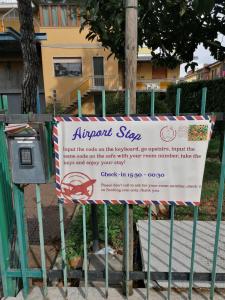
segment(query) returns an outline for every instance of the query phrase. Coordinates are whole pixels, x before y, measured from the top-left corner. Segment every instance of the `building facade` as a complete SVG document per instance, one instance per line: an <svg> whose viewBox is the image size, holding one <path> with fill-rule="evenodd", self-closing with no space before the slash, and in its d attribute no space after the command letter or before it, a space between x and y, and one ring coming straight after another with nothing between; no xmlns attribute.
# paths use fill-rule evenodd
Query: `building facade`
<svg viewBox="0 0 225 300"><path fill-rule="evenodd" d="M185 77L184 80L190 82L198 80L212 80L221 78L225 78L225 61L216 61L215 63L209 64L204 65L204 67L199 69L195 71L189 71Z"/></svg>
<svg viewBox="0 0 225 300"><path fill-rule="evenodd" d="M83 113L94 113L95 104L95 98L99 97L99 92L103 89L110 92L124 90L124 69L118 62L113 55L110 57L110 51L102 47L100 43L96 41L91 42L86 39L88 28L80 32L80 26L83 20L80 15L80 9L74 4L55 4L47 3L34 8L34 22L35 32L46 33L46 39L41 41L41 52L42 72L46 105L56 102L60 104L67 112L76 112L77 94L79 89L81 94L83 106ZM165 91L169 84L177 81L179 77L179 67L173 69L164 68L152 65L150 51L146 48L139 49L137 72L137 92L145 92L152 89L160 91ZM0 15L2 25L1 30L4 32L9 25L18 31L18 17L16 5ZM18 75L20 79L22 75ZM7 0L1 0L8 2Z"/></svg>

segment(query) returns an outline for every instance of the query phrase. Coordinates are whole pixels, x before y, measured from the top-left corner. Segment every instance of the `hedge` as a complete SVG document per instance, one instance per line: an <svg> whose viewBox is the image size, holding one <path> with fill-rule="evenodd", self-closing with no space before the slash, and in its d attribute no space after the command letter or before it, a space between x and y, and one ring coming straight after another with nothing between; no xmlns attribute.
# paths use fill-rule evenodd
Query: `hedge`
<svg viewBox="0 0 225 300"><path fill-rule="evenodd" d="M202 90L203 87L207 87L207 93L206 112L225 112L225 79L217 79L215 80L209 80L190 82L184 82L174 85L170 86L167 91L165 101L168 106L169 112L175 113L176 95L177 88L181 88L181 101L180 112L187 113L200 113Z"/></svg>
<svg viewBox="0 0 225 300"><path fill-rule="evenodd" d="M114 93L107 92L106 95L106 110L107 114L120 114L124 115L125 113L125 97L124 93L120 92ZM151 94L150 90L149 92L137 93L137 114L150 114ZM168 108L166 103L165 100L165 93L157 92L155 92L155 112L163 114L168 112ZM101 103L99 103L100 105L95 107L99 107L98 111L101 112Z"/></svg>

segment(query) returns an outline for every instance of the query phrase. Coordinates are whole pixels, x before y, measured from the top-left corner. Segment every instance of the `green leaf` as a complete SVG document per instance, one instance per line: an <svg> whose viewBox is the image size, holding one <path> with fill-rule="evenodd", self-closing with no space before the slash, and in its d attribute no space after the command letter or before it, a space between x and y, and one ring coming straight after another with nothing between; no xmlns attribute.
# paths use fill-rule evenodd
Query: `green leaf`
<svg viewBox="0 0 225 300"><path fill-rule="evenodd" d="M193 6L196 11L201 14L204 13L209 13L213 8L215 4L215 0L194 0L193 2Z"/></svg>

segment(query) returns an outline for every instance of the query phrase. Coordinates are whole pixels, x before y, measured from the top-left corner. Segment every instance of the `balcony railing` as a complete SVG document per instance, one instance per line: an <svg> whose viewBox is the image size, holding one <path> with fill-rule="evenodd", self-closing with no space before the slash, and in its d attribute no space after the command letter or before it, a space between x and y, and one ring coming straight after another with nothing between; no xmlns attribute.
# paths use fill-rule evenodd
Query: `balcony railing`
<svg viewBox="0 0 225 300"><path fill-rule="evenodd" d="M16 6L7 11L1 18L0 21L0 32L4 32L5 31L7 27L11 27L17 31L19 32L20 30L20 25L18 12L17 5L16 3ZM34 28L35 32L39 32L39 28L40 26L38 20L35 18L33 18L33 20ZM0 8L1 6L1 1L0 3Z"/></svg>
<svg viewBox="0 0 225 300"><path fill-rule="evenodd" d="M86 78L81 82L71 91L63 96L63 104L66 108L78 100L78 90L82 98L83 98L92 92L103 91L101 90L112 91L124 91L125 87L124 84L124 80L122 76L116 75L108 75L104 76L100 75L91 76ZM154 90L159 91L166 91L169 85L176 83L179 80L172 78L167 78L163 79L150 79L146 80L142 79L137 79L136 88L138 92Z"/></svg>
<svg viewBox="0 0 225 300"><path fill-rule="evenodd" d="M137 90L153 90L164 91L172 84L174 84L178 82L178 79L170 78L164 78L160 79L137 79Z"/></svg>

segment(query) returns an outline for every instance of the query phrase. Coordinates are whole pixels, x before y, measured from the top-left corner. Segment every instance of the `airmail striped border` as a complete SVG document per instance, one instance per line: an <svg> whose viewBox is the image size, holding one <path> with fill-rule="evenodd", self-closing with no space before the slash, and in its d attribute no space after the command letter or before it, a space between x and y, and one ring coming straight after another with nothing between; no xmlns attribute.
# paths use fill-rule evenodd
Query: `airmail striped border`
<svg viewBox="0 0 225 300"><path fill-rule="evenodd" d="M58 199L59 203L72 204L80 204L84 205L89 204L123 204L146 205L150 205L152 204L157 205L162 204L166 205L195 206L199 206L200 202L191 201L187 202L181 200L179 201L171 201L163 200L159 201L153 200L114 200L116 199L108 200L92 200L90 199L86 201L84 200L69 200L62 197L61 189L60 172L59 152L58 141L58 129L56 124L53 128L53 137L55 157L56 179L56 192ZM120 117L122 116L108 117L78 117L66 116L62 117L58 116L53 119L57 122L84 122L107 121L182 121L186 120L190 121L195 120L201 121L202 120L210 120L212 125L211 130L211 134L216 118L212 116L205 115L207 116L196 115L194 116L190 115L185 116L128 116Z"/></svg>
<svg viewBox="0 0 225 300"><path fill-rule="evenodd" d="M105 121L177 121L190 120L188 121L197 120L209 120L213 121L213 117L207 115L207 116L196 115L194 116L188 115L186 116L128 116L120 117L122 116L108 117L76 117L68 116L60 117L56 117L53 119L57 122L65 122L63 121L69 122L73 121L74 122L78 122L82 121L86 122Z"/></svg>
<svg viewBox="0 0 225 300"><path fill-rule="evenodd" d="M77 204L87 205L88 204L115 204L113 205L121 204L125 204L144 205L153 205L151 204L158 205L162 204L164 205L168 205L187 206L199 206L200 204L200 202L193 202L175 201L171 201L163 200L159 201L155 200L92 200L90 199L86 201L87 200L77 200L67 201L62 198L58 198L59 202L59 203L72 204L72 203Z"/></svg>

